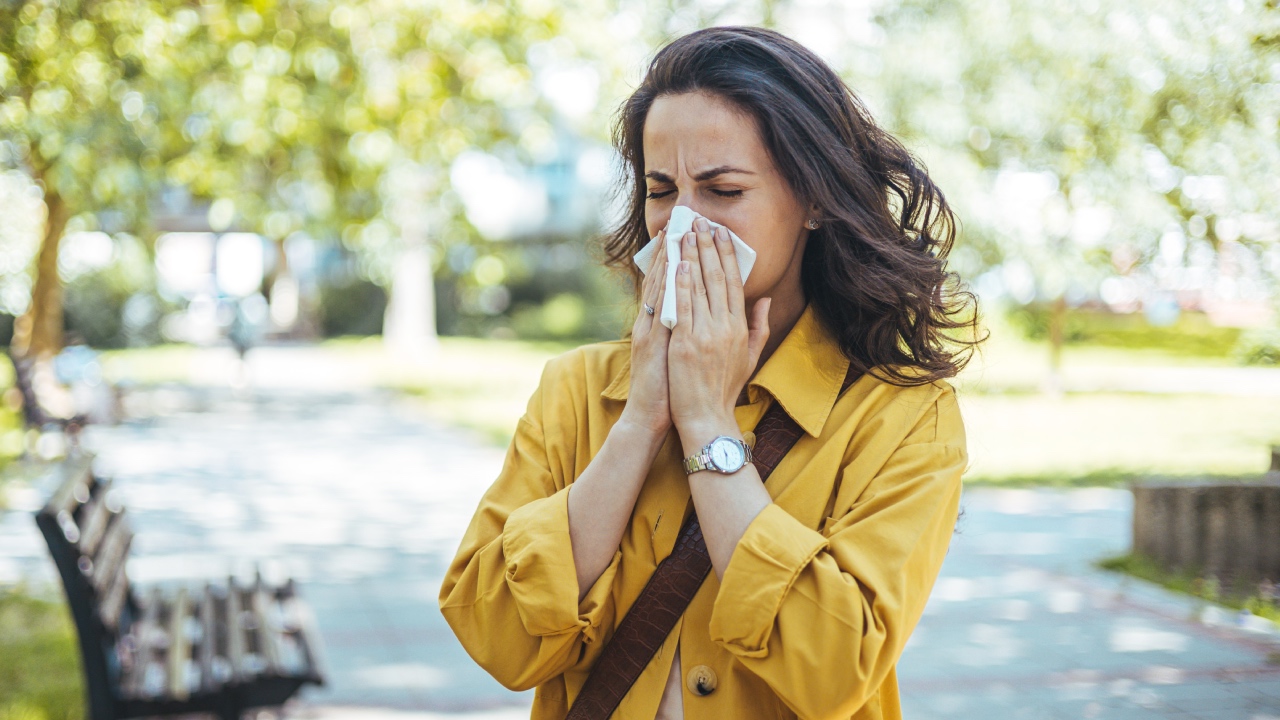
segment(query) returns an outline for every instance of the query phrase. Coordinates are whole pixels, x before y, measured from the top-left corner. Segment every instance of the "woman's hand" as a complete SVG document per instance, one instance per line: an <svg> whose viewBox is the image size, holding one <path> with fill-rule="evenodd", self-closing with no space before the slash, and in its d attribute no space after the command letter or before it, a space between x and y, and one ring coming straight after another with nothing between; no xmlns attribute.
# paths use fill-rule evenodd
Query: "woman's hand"
<svg viewBox="0 0 1280 720"><path fill-rule="evenodd" d="M652 316L641 308L632 328L630 388L627 402L619 422L626 421L658 436L665 435L672 425L669 401L667 356L671 331L660 322L667 270L667 252L663 243L657 250L645 275L641 296L643 302L654 308ZM665 238L665 226L661 236Z"/></svg>
<svg viewBox="0 0 1280 720"><path fill-rule="evenodd" d="M754 304L750 328L744 305L743 282L740 275L735 250L726 228L718 228L713 235L706 220L699 217L695 222L695 232L687 233L681 244L682 261L676 275L677 323L671 335L667 358L672 420L683 436L699 435L698 429L716 430L727 427L737 427L733 409L742 388L750 378L769 335L768 322L769 298L762 298Z"/></svg>

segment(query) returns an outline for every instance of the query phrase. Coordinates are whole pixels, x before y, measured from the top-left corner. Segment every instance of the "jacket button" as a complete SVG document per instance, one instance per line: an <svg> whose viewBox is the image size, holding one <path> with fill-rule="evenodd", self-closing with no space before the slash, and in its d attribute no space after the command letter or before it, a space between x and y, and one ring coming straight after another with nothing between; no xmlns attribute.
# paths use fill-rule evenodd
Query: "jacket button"
<svg viewBox="0 0 1280 720"><path fill-rule="evenodd" d="M714 671L709 667L705 665L697 665L690 670L687 676L687 685L692 693L702 696L708 695L716 689L717 683L717 677Z"/></svg>

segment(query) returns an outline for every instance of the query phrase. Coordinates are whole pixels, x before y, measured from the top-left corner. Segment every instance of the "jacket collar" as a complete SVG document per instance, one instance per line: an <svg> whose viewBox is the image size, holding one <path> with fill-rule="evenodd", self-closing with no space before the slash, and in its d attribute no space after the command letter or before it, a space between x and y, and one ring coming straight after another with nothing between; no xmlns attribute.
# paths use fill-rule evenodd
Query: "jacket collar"
<svg viewBox="0 0 1280 720"><path fill-rule="evenodd" d="M808 435L818 437L834 405L850 362L843 354L835 338L822 326L810 302L796 323L772 355L748 383L748 400L752 403L759 402L761 390L768 392ZM605 398L624 402L628 397L630 381L630 359L628 355L619 371L600 395Z"/></svg>

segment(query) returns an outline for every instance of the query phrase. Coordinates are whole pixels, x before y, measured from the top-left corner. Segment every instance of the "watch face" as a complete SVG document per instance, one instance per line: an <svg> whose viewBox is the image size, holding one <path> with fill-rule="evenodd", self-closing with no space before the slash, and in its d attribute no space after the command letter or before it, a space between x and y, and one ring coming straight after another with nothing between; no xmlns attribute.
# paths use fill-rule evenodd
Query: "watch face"
<svg viewBox="0 0 1280 720"><path fill-rule="evenodd" d="M735 471L745 464L745 458L741 446L729 439L723 438L712 442L710 453L711 459L718 469L729 471Z"/></svg>

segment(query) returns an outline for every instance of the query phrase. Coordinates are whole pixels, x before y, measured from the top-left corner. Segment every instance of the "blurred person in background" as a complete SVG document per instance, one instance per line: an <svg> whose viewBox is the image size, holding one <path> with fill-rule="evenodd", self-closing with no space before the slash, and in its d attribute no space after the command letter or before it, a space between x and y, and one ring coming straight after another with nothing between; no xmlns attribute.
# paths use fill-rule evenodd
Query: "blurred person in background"
<svg viewBox="0 0 1280 720"><path fill-rule="evenodd" d="M232 315L228 324L227 336L237 354L238 361L236 375L233 383L236 388L243 389L247 387L250 381L250 370L246 355L261 339L268 317L268 305L266 299L258 292L245 297L226 300Z"/></svg>
<svg viewBox="0 0 1280 720"><path fill-rule="evenodd" d="M901 718L895 664L923 609L954 530L968 450L954 391L950 383L976 342L976 300L945 267L956 229L952 210L921 164L875 122L852 90L813 52L775 31L722 26L682 36L657 53L642 83L621 108L613 137L629 174L629 212L604 243L608 263L634 278L639 308L627 338L580 347L550 360L517 428L500 474L481 501L439 591L442 613L471 656L508 689L536 688L532 718L564 718L658 565L673 554L684 521L695 511L713 569L611 713L618 718ZM673 329L658 322L666 299L667 253L658 251L643 275L631 260L682 204L701 216L680 242ZM776 403L803 432L765 482L748 458L758 421ZM733 230L758 256L744 283L728 233L709 229L707 218ZM714 459L706 469L691 460L702 452Z"/></svg>

